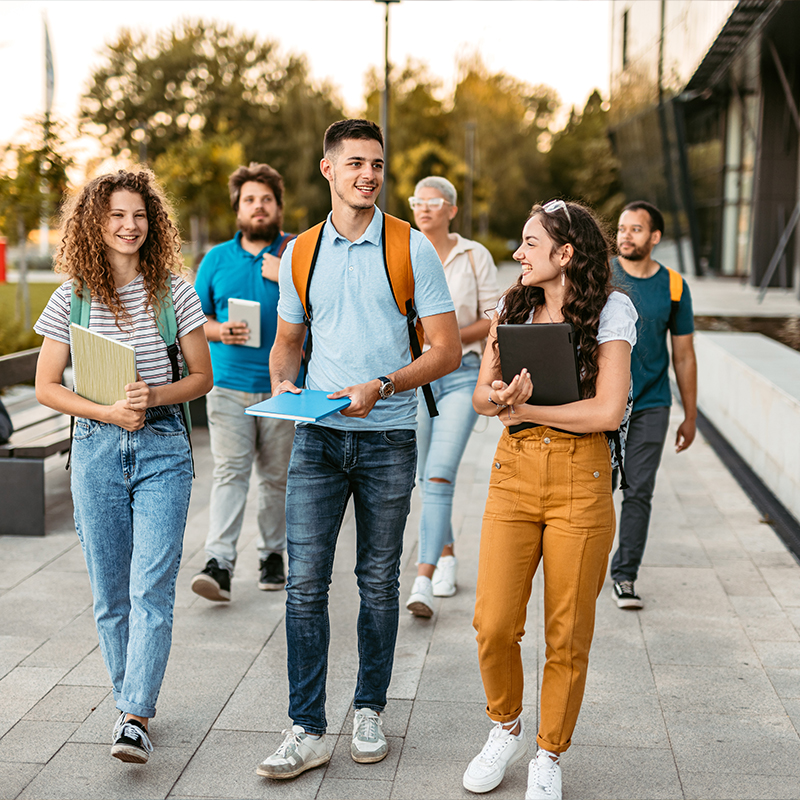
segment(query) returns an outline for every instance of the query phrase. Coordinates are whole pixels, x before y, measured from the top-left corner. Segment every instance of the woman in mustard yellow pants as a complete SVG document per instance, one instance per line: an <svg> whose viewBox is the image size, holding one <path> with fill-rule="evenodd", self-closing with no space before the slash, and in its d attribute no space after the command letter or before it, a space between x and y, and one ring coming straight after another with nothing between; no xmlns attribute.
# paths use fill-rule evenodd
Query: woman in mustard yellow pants
<svg viewBox="0 0 800 800"><path fill-rule="evenodd" d="M501 300L490 331L472 404L480 414L498 417L505 426L494 460L482 529L475 618L481 673L487 698L487 714L495 724L482 751L471 762L463 777L464 788L482 794L500 784L508 766L526 756L527 742L522 720L523 668L519 643L525 631L526 610L536 569L543 561L546 658L543 677L537 755L530 761L526 800L561 800L560 756L569 746L582 701L594 624L596 600L602 586L616 526L612 496L612 448L604 431L616 431L629 414L631 350L636 340L636 313L629 299L610 287L609 244L592 213L582 205L558 200L534 207L523 231L523 242L514 255L523 272ZM526 402L537 394L529 373L524 369L508 384L502 382L496 331L501 324L548 324L571 322L577 341L581 400L560 406L536 406Z"/></svg>

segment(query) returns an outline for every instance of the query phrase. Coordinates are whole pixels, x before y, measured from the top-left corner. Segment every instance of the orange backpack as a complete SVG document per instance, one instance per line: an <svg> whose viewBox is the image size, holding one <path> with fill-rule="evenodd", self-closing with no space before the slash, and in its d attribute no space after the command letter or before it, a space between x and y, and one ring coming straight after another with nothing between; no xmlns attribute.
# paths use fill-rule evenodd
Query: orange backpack
<svg viewBox="0 0 800 800"><path fill-rule="evenodd" d="M414 304L414 279L410 250L410 224L387 214L383 214L382 241L385 271L399 311L406 318L412 360L421 356L424 332ZM325 221L297 236L292 255L292 279L304 310L304 322L308 331L303 361L306 376L312 349L311 325L313 317L310 299L310 283L317 260ZM422 388L430 417L438 415L430 384L425 384Z"/></svg>

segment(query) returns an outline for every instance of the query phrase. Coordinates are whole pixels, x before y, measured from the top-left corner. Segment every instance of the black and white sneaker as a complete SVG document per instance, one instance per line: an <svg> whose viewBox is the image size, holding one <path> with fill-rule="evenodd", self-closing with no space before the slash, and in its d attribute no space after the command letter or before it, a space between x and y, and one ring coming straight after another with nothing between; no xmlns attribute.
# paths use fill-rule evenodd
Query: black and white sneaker
<svg viewBox="0 0 800 800"><path fill-rule="evenodd" d="M624 609L639 609L643 608L643 600L636 594L633 581L625 580L621 581L615 581L613 585L613 594L618 607Z"/></svg>
<svg viewBox="0 0 800 800"><path fill-rule="evenodd" d="M208 560L204 569L193 577L191 584L192 591L206 599L219 602L230 601L231 597L231 576L228 570L219 566L217 560L212 558Z"/></svg>
<svg viewBox="0 0 800 800"><path fill-rule="evenodd" d="M111 755L124 762L142 764L146 763L153 750L153 746L145 728L139 721L131 719L122 725L118 736L112 746Z"/></svg>
<svg viewBox="0 0 800 800"><path fill-rule="evenodd" d="M283 588L286 582L282 554L278 553L271 553L267 558L260 561L260 574L258 588L262 590L269 591L279 590Z"/></svg>

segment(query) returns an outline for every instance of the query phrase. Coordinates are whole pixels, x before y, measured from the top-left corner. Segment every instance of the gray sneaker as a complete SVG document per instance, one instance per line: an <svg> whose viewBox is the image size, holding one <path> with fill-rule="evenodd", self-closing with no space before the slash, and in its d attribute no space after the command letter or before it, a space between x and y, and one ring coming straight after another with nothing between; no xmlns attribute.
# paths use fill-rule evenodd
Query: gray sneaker
<svg viewBox="0 0 800 800"><path fill-rule="evenodd" d="M388 744L382 729L382 721L379 715L373 709L367 708L355 710L351 751L351 755L354 761L361 763L374 763L383 760L388 752Z"/></svg>
<svg viewBox="0 0 800 800"><path fill-rule="evenodd" d="M288 779L296 777L305 771L325 764L330 760L331 755L325 735L318 738L313 738L307 734L302 726L293 725L291 729L282 732L285 736L284 740L275 753L267 757L258 767L256 771L258 775L274 779Z"/></svg>

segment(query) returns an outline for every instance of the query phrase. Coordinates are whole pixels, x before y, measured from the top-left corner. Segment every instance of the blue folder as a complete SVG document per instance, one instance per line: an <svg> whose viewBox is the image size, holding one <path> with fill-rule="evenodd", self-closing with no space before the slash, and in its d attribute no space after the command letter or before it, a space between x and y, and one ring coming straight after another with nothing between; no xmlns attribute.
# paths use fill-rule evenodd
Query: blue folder
<svg viewBox="0 0 800 800"><path fill-rule="evenodd" d="M245 413L258 416L263 416L307 422L315 422L345 408L350 405L350 398L331 399L327 397L328 392L315 390L303 389L300 394L286 392L249 407L245 409Z"/></svg>

